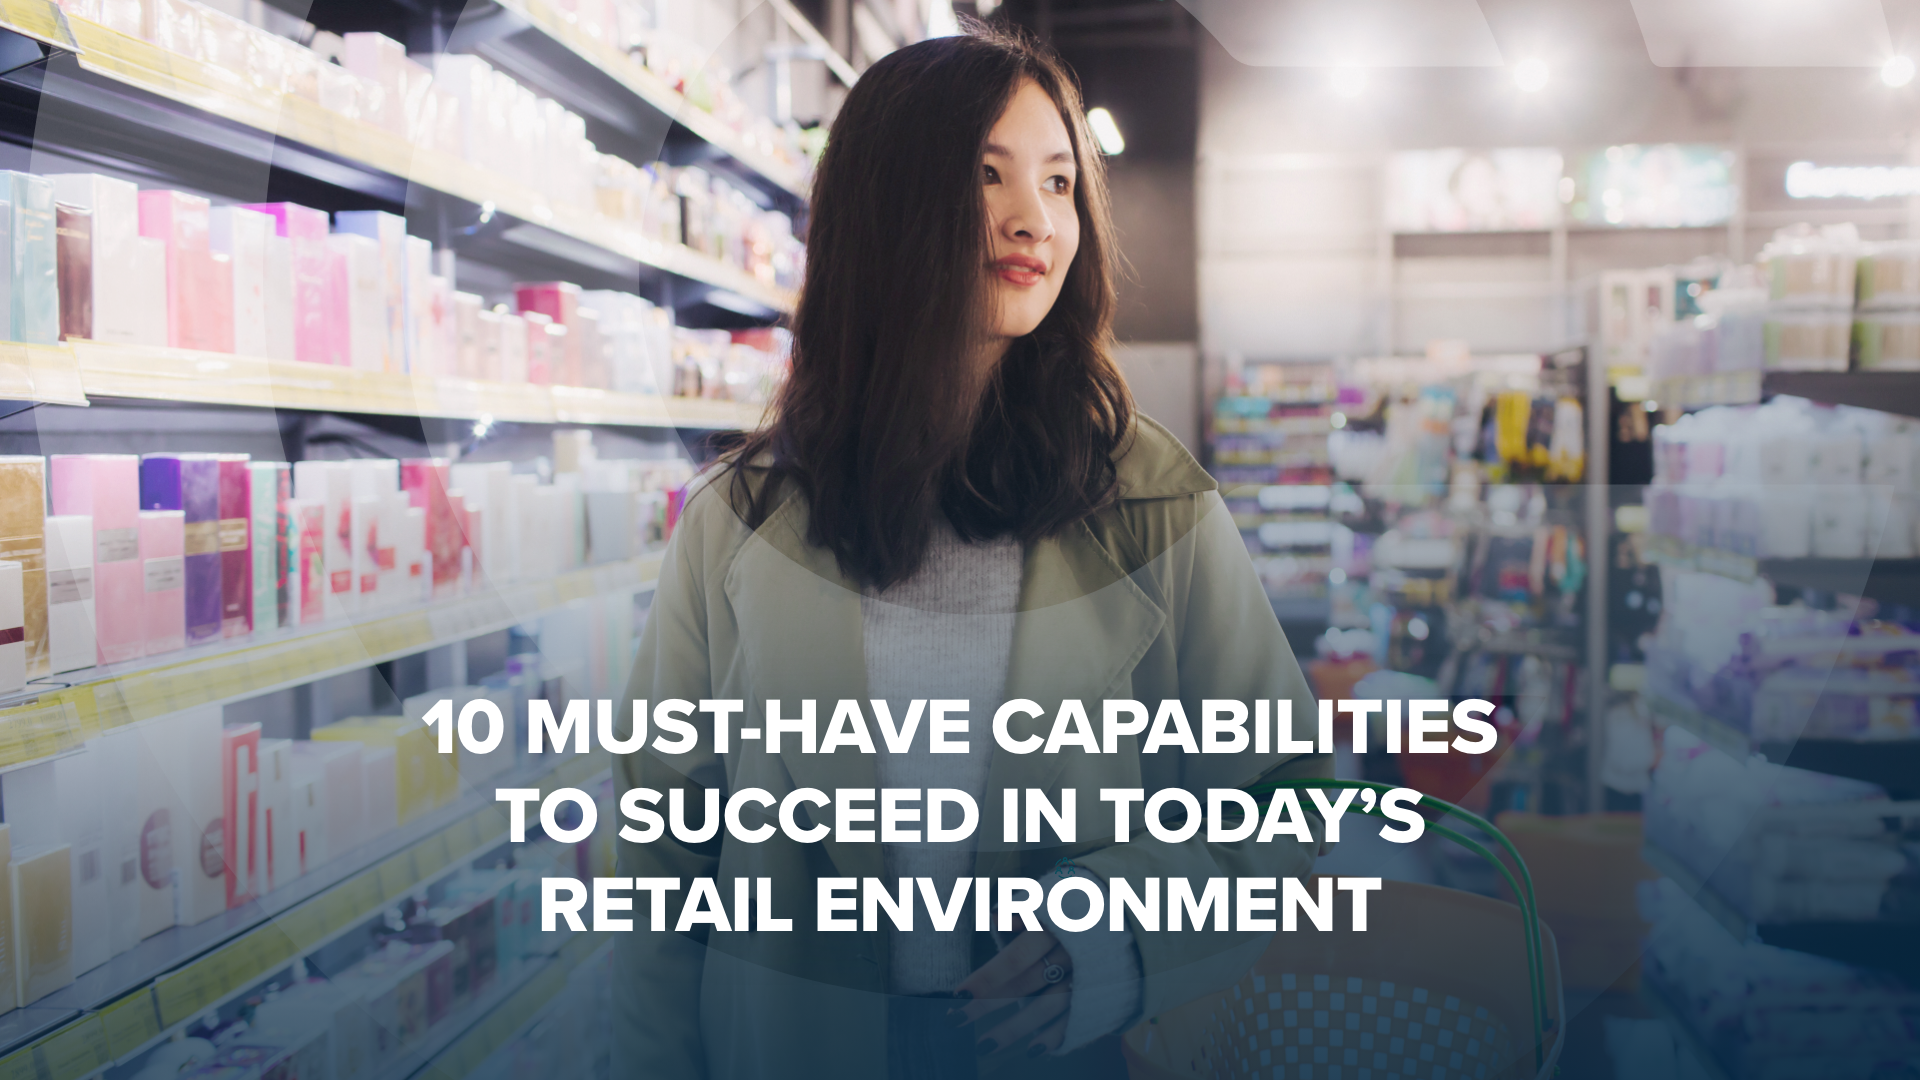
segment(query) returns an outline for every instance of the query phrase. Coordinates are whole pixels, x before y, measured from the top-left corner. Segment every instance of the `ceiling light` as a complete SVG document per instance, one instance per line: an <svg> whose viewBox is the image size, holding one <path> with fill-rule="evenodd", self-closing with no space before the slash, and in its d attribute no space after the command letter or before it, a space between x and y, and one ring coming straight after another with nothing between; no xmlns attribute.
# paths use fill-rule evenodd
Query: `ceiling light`
<svg viewBox="0 0 1920 1080"><path fill-rule="evenodd" d="M1528 58L1517 63L1512 70L1512 75L1515 86L1523 92L1532 93L1543 89L1548 82L1549 68L1545 62L1537 58Z"/></svg>
<svg viewBox="0 0 1920 1080"><path fill-rule="evenodd" d="M1916 65L1914 60L1904 55L1895 55L1888 58L1881 67L1880 74L1882 80L1887 86L1897 88L1907 85L1914 79L1916 72Z"/></svg>
<svg viewBox="0 0 1920 1080"><path fill-rule="evenodd" d="M1367 74L1365 69L1357 66L1342 66L1332 69L1330 80L1332 89L1336 95L1345 98L1356 98L1365 91L1367 83Z"/></svg>
<svg viewBox="0 0 1920 1080"><path fill-rule="evenodd" d="M1120 154L1125 148L1125 142L1110 112L1105 107L1096 107L1088 111L1087 118L1089 125L1102 152L1110 156Z"/></svg>

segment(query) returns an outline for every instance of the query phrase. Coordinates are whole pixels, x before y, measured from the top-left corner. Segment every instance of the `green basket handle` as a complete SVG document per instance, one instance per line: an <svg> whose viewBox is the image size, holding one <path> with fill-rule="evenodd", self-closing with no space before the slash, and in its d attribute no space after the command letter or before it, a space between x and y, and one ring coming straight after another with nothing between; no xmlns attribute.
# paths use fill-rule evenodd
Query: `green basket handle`
<svg viewBox="0 0 1920 1080"><path fill-rule="evenodd" d="M1538 916L1532 880L1525 863L1509 840L1487 820L1447 801L1420 792L1420 804L1430 804L1464 820L1495 840L1508 854L1519 871L1519 880L1486 845L1442 824L1430 821L1425 827L1486 859L1502 876L1520 902L1533 1010L1536 1069L1543 1066L1547 1032L1556 1023L1547 1016ZM1257 797L1283 789L1346 789L1371 790L1382 796L1371 809L1349 808L1367 816L1385 816L1380 812L1385 794L1397 790L1393 785L1370 781L1310 778L1253 784L1244 790Z"/></svg>

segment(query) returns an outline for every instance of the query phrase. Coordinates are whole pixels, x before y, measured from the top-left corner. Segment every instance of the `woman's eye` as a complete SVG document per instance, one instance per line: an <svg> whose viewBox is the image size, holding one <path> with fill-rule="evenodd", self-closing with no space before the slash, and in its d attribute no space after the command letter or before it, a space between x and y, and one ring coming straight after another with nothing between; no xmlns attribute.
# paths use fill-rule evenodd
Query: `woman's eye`
<svg viewBox="0 0 1920 1080"><path fill-rule="evenodd" d="M983 166L983 178L985 183L999 183L999 176L996 170L990 164Z"/></svg>
<svg viewBox="0 0 1920 1080"><path fill-rule="evenodd" d="M1071 190L1071 181L1063 176L1055 176L1048 179L1048 190L1055 194L1068 194Z"/></svg>

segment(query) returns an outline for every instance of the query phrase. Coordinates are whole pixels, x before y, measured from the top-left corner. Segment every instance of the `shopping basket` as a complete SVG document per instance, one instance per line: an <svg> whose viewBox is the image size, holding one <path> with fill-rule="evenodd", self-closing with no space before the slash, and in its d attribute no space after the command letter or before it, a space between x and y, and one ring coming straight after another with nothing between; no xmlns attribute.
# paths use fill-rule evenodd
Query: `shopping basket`
<svg viewBox="0 0 1920 1080"><path fill-rule="evenodd" d="M1553 1076L1564 1039L1564 1008L1555 942L1535 914L1530 876L1516 852L1489 822L1425 795L1420 805L1441 808L1480 829L1513 858L1518 878L1484 845L1438 822L1426 827L1488 858L1511 885L1520 905L1430 885L1387 881L1367 899L1368 931L1350 931L1350 893L1336 891L1335 931L1302 930L1279 936L1237 984L1144 1021L1126 1033L1123 1044L1131 1080L1398 1080L1518 1080ZM1260 795L1279 787L1368 788L1384 796L1391 786L1359 781L1306 780L1249 789Z"/></svg>

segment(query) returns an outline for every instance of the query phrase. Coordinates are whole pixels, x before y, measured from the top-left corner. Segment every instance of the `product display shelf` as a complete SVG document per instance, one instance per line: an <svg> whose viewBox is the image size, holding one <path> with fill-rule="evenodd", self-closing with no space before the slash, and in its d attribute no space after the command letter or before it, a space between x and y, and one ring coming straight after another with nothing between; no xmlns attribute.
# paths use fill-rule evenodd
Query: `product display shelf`
<svg viewBox="0 0 1920 1080"><path fill-rule="evenodd" d="M77 17L68 20L78 47L80 68L107 80L272 136L281 143L294 142L340 160L314 163L306 171L329 183L380 190L404 202L408 183L480 206L559 235L535 246L546 254L566 256L575 245L585 246L572 261L604 274L610 262L646 266L735 294L776 314L792 311L793 295L729 264L680 245L662 243L585 208L553 204L542 195L447 154L414 147L405 140L371 124L332 113L303 98L243 86L234 74ZM111 110L120 104L113 95L85 102L96 109ZM274 164L287 165L283 148L270 148ZM191 137L198 128L182 128L180 137ZM44 0L8 0L15 6ZM341 176L356 171L370 175Z"/></svg>
<svg viewBox="0 0 1920 1080"><path fill-rule="evenodd" d="M1920 604L1920 558L1760 558L1688 544L1670 537L1650 536L1646 547L1653 560L1674 568L1707 572L1747 582L1763 577L1777 585L1869 597L1889 603Z"/></svg>
<svg viewBox="0 0 1920 1080"><path fill-rule="evenodd" d="M379 914L387 906L459 870L466 861L508 841L508 817L489 785L402 827L252 903L201 924L162 932L41 1002L62 1015L57 1028L44 1025L0 1056L0 1076L9 1080L80 1080L114 1063L128 1061L269 976ZM544 765L501 780L542 787L586 786L607 775L604 758L572 756L559 766Z"/></svg>
<svg viewBox="0 0 1920 1080"><path fill-rule="evenodd" d="M1898 922L1881 920L1754 923L1681 860L1650 843L1642 848L1642 857L1649 867L1675 883L1738 941L1758 941L1766 945L1813 954L1851 964L1911 974L1920 973L1920 922Z"/></svg>
<svg viewBox="0 0 1920 1080"><path fill-rule="evenodd" d="M1896 798L1920 794L1920 740L1862 741L1805 738L1792 743L1750 740L1746 733L1717 718L1705 714L1687 704L1650 691L1644 696L1652 711L1661 718L1685 730L1739 761L1756 754L1776 764L1878 784Z"/></svg>
<svg viewBox="0 0 1920 1080"><path fill-rule="evenodd" d="M0 769L52 757L112 728L198 706L237 701L498 631L580 599L648 587L657 577L661 556L652 556L577 570L544 581L498 585L477 595L442 601L409 611L276 633L261 640L238 640L112 666L66 673L35 688L0 710Z"/></svg>
<svg viewBox="0 0 1920 1080"><path fill-rule="evenodd" d="M1920 372L1859 371L1855 372L1776 372L1767 372L1764 378L1764 393L1791 395L1829 404L1842 404L1920 418Z"/></svg>
<svg viewBox="0 0 1920 1080"><path fill-rule="evenodd" d="M534 81L569 107L637 133L664 125L648 125L641 117L650 113L691 133L708 146L712 155L729 159L736 167L730 172L779 190L792 203L806 200L807 173L780 159L708 111L694 105L644 64L586 33L543 0L493 0L501 13L526 27L537 40L529 41L527 32L490 36L474 49L492 63ZM588 70L623 90L625 101L582 85L582 60Z"/></svg>
<svg viewBox="0 0 1920 1080"><path fill-rule="evenodd" d="M486 1023L463 1025L423 1070L410 1074L425 1080L461 1080L476 1070L488 1057L516 1039L547 1013L550 1005L566 986L569 974L576 968L595 962L613 947L607 932L588 931L570 934L566 945L551 960L523 965L531 970L508 993L496 995L499 1003L482 1014ZM402 1080L396 1071L393 1080Z"/></svg>
<svg viewBox="0 0 1920 1080"><path fill-rule="evenodd" d="M176 349L108 345L83 341L60 347L31 347L39 365L32 370L31 399L83 405L88 399L51 398L39 392L43 371L59 373L56 390L71 381L94 397L268 408L533 423L569 423L729 430L756 427L764 407L711 399L677 398L575 387L505 384L451 377L414 376L326 365ZM11 370L0 353L0 400L13 397L5 388Z"/></svg>

